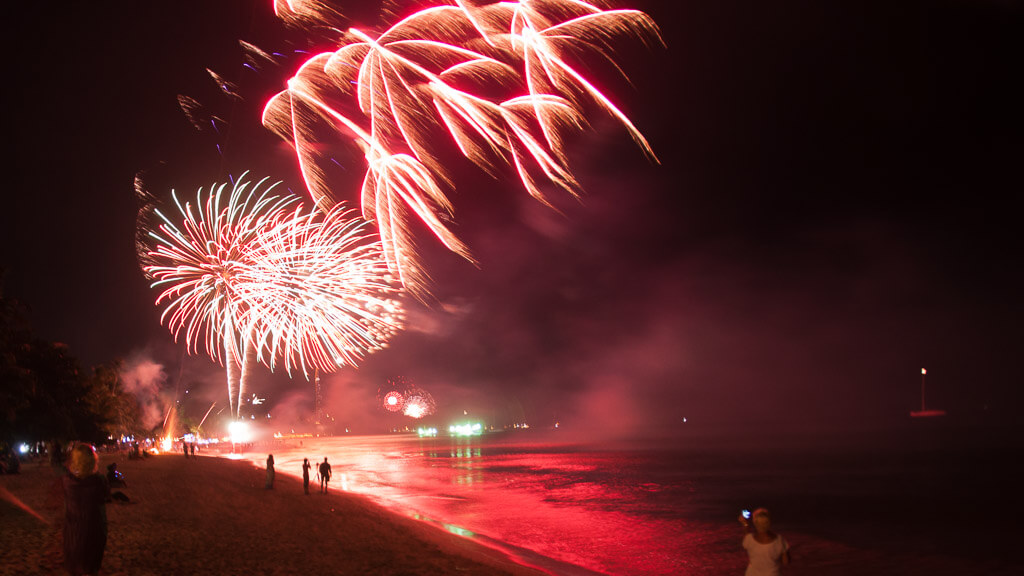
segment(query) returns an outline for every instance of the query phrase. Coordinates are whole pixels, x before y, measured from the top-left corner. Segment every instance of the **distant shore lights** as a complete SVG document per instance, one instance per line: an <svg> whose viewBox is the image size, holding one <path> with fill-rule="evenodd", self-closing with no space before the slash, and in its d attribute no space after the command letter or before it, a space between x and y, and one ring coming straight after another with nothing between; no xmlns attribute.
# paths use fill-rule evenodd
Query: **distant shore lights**
<svg viewBox="0 0 1024 576"><path fill-rule="evenodd" d="M464 424L456 424L450 425L449 430L450 435L459 436L476 436L482 434L482 425L479 423L468 423Z"/></svg>

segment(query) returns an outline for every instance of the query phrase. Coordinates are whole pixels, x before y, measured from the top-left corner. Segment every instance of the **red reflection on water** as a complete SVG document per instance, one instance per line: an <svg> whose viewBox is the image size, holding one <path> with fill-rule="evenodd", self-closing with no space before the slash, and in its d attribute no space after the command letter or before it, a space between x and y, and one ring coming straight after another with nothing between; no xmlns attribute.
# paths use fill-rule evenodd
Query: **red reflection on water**
<svg viewBox="0 0 1024 576"><path fill-rule="evenodd" d="M543 444L494 446L492 438L426 439L390 436L308 439L303 447L273 447L278 472L300 476L302 459L329 457L341 489L363 495L390 509L438 525L450 531L496 547L525 564L537 566L559 574L583 574L594 571L610 574L679 574L743 570L742 558L737 554L739 534L735 527L711 526L681 521L676 513L661 518L643 513L638 500L661 489L657 483L620 482L605 470L625 465L614 458L562 450L557 444ZM246 454L258 466L262 466L265 454Z"/></svg>

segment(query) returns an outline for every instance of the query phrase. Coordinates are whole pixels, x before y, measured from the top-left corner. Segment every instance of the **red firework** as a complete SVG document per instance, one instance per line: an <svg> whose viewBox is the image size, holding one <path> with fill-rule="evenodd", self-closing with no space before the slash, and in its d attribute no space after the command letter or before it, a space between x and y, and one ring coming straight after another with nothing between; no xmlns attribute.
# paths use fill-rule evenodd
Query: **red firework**
<svg viewBox="0 0 1024 576"><path fill-rule="evenodd" d="M391 412L397 412L402 411L405 405L405 400L401 392L394 390L387 393L384 397L383 405L385 409Z"/></svg>

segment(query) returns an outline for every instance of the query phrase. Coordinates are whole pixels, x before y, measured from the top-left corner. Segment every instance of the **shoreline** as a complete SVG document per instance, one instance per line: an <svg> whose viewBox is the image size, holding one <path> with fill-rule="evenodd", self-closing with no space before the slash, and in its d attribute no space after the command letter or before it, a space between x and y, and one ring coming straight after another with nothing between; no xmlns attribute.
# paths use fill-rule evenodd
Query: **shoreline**
<svg viewBox="0 0 1024 576"><path fill-rule="evenodd" d="M907 453L898 461L858 452L823 456L813 451L798 458L774 453L736 466L730 453L714 459L681 459L668 480L657 474L640 478L687 489L685 499L676 499L668 523L626 504L624 516L615 516L615 508L580 515L590 500L561 499L559 491L533 490L534 497L575 504L545 514L548 507L523 497L516 477L505 477L510 461L481 462L473 474L427 474L439 463L389 462L410 453L407 446L369 443L369 452L381 458L367 461L362 451L338 452L333 445L311 445L292 453L277 445L235 455L208 450L196 459L185 459L178 451L135 462L115 454L100 455L104 465L116 459L126 476L131 504L108 504L111 532L102 574L295 574L313 569L332 574L548 574L566 576L601 574L741 574L746 563L735 518L723 516L756 488L757 499L782 512L779 530L792 546L793 562L784 572L790 576L925 575L990 576L1021 573L1020 559L1013 555L1012 521L985 504L1014 498L1012 479L996 475L987 454L949 460ZM29 462L18 476L0 476L0 574L60 574L60 500L48 487L59 478L45 462ZM335 472L330 495L302 495L300 467L303 452L330 456ZM493 471L491 496L474 501L472 491L462 494L460 478L481 482ZM278 471L275 491L264 490L266 450L274 452ZM602 501L629 500L633 492L610 490ZM604 478L569 474L555 477L585 484ZM891 475L894 463L913 471ZM935 524L939 518L952 518L954 523ZM534 474L530 466L519 474ZM718 485L724 477L733 485Z"/></svg>
<svg viewBox="0 0 1024 576"><path fill-rule="evenodd" d="M128 503L108 502L108 538L101 574L297 574L312 571L335 574L450 574L532 576L549 572L521 564L498 549L448 531L441 526L396 513L358 496L336 489L323 496L312 486L310 495L303 495L301 478L278 472L273 490L264 489L265 471L248 460L235 460L214 455L189 458L172 453L132 461L120 454L100 454L100 470L115 461L128 484L120 490L132 500ZM0 531L5 535L0 546L0 575L61 573L61 528L63 501L59 486L60 474L44 462L26 462L20 474L0 476Z"/></svg>
<svg viewBox="0 0 1024 576"><path fill-rule="evenodd" d="M479 444L490 451L472 466L461 467L454 451L447 461L450 445L425 447L414 441L384 441L312 443L293 451L286 446L263 446L240 455L260 469L267 452L274 452L280 469L297 470L304 452L330 456L336 473L349 470L352 490L389 510L418 518L417 512L472 530L479 542L494 534L506 535L497 544L515 543L505 553L517 559L516 545L525 547L527 559L533 549L552 558L579 559L581 565L606 574L742 574L747 559L740 545L742 534L731 511L756 492L755 498L785 512L781 531L794 548L794 563L785 570L791 576L821 574L840 576L868 573L883 575L932 574L981 575L1014 574L1011 540L997 529L1008 524L984 514L964 515L960 493L904 493L900 485L927 487L936 474L964 482L957 470L971 470L979 455L951 462L909 448L893 449L893 456L860 449L823 453L816 444L803 448L785 445L767 453L735 448L708 460L709 446L699 446L673 454L684 457L664 486L689 488L694 497L678 500L668 523L626 505L625 524L615 514L593 509L587 500L561 499L558 493L531 492L536 497L570 504L550 515L545 503L523 498L514 474L509 494L502 493L509 461L491 462L501 444ZM944 505L965 522L938 531L929 518ZM490 482L491 496L475 497L476 489L465 493L465 504L445 505L450 500L461 502L460 484ZM539 564L540 569L555 574L575 574L579 566ZM615 490L613 481L602 494L631 503L630 491ZM891 478L894 484L885 488L857 483L863 478ZM593 483L594 477L556 474L558 481ZM424 456L425 461L391 466L391 458ZM733 461L736 452L756 459L737 466ZM737 481L729 488L716 485L722 474ZM902 474L890 475L893 461L907 466ZM829 473L842 461L844 474ZM431 471L452 469L450 474Z"/></svg>
<svg viewBox="0 0 1024 576"><path fill-rule="evenodd" d="M547 556L539 552L526 548L453 524L442 518L435 518L414 509L391 506L386 502L381 502L357 491L343 490L336 487L335 490L353 498L357 498L371 506L381 508L403 522L412 522L414 526L436 530L444 540L452 538L469 541L487 550L498 557L519 566L534 570L531 574L541 573L562 576L603 576L604 573ZM269 452L277 447L294 448L286 443L277 446L261 445L262 452L253 447L243 452L226 452L217 448L207 448L205 452L206 457L246 462L261 474L265 474L265 466L261 462L265 451ZM291 477L301 485L301 474L295 471L295 467L282 467L279 460L276 470L276 477L284 475ZM316 487L316 462L311 463L315 465L311 471L311 491ZM335 474L339 474L339 469L335 468Z"/></svg>

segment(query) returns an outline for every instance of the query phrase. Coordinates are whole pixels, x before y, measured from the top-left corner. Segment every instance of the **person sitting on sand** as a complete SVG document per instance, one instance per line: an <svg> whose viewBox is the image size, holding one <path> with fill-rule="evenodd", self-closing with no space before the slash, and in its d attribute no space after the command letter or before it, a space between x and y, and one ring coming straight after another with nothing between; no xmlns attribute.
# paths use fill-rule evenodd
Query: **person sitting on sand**
<svg viewBox="0 0 1024 576"><path fill-rule="evenodd" d="M122 473L117 470L117 465L116 462L107 466L107 474L106 476L109 487L126 487L126 482Z"/></svg>
<svg viewBox="0 0 1024 576"><path fill-rule="evenodd" d="M20 470L20 460L18 455L12 448L8 447L5 454L0 460L0 473L9 474L18 474Z"/></svg>
<svg viewBox="0 0 1024 576"><path fill-rule="evenodd" d="M318 475L320 480L321 493L327 494L327 488L331 475L331 466L328 462L327 456L325 457L323 462L319 466L319 471Z"/></svg>
<svg viewBox="0 0 1024 576"><path fill-rule="evenodd" d="M749 529L752 522L753 530L745 535L742 544L748 555L749 562L744 576L778 576L780 572L780 565L788 565L790 560L789 553L789 546L782 536L774 533L770 529L771 520L769 511L764 508L759 508L752 513L750 521L742 514L739 519L744 528Z"/></svg>

